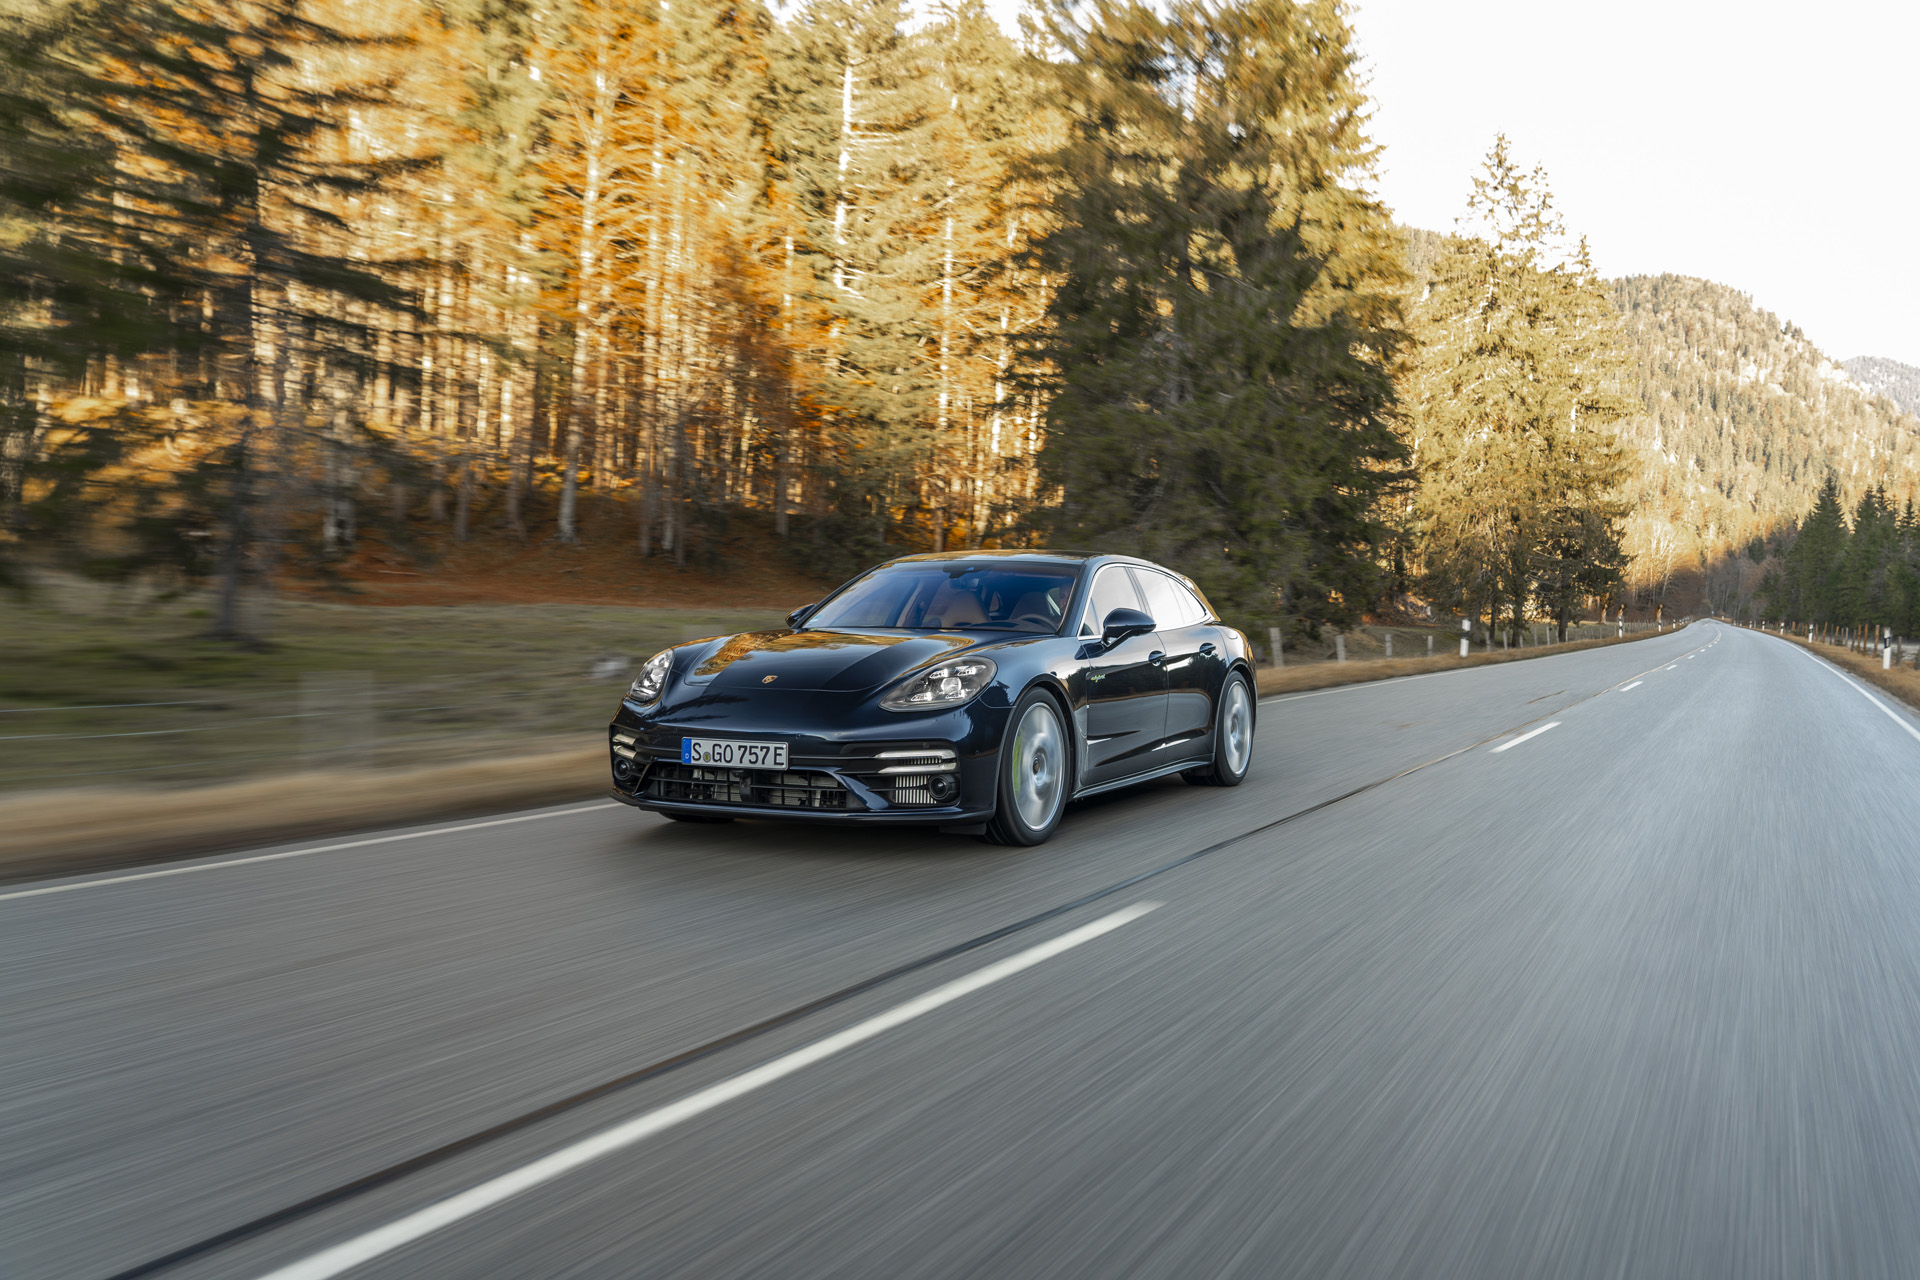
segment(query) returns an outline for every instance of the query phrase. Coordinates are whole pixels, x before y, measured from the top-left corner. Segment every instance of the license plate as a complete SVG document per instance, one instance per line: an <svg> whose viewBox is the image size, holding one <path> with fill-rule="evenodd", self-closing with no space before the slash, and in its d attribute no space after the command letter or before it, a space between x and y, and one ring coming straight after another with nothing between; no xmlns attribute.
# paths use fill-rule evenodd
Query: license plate
<svg viewBox="0 0 1920 1280"><path fill-rule="evenodd" d="M779 770L788 769L788 746L784 743L778 743L682 738L682 763L691 765Z"/></svg>

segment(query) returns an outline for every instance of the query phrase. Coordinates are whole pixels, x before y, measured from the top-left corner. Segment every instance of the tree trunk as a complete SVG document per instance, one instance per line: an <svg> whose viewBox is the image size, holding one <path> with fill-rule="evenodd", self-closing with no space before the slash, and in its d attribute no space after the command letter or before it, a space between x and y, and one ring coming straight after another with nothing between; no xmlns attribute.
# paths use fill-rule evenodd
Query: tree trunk
<svg viewBox="0 0 1920 1280"><path fill-rule="evenodd" d="M457 485L453 535L455 542L466 543L469 539L469 525L474 486L474 469L470 461L462 458L457 467Z"/></svg>
<svg viewBox="0 0 1920 1280"><path fill-rule="evenodd" d="M570 395L557 532L560 542L577 543L577 471L584 430L591 410L590 371L593 329L594 291L597 284L599 218L602 195L604 154L613 100L613 77L606 66L607 51L603 44L597 68L595 98L588 112L583 143L586 167L581 204Z"/></svg>

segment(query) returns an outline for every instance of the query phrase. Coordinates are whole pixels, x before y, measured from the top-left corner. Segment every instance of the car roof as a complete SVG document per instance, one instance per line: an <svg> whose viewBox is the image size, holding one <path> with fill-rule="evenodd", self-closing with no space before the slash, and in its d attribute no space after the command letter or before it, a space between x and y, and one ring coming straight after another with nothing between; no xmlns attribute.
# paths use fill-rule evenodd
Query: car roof
<svg viewBox="0 0 1920 1280"><path fill-rule="evenodd" d="M971 551L953 551L917 554L897 558L886 563L940 562L997 559L1078 563L1099 560L1112 560L1151 566L1152 562L1131 556L1086 551L1042 549L982 549Z"/></svg>

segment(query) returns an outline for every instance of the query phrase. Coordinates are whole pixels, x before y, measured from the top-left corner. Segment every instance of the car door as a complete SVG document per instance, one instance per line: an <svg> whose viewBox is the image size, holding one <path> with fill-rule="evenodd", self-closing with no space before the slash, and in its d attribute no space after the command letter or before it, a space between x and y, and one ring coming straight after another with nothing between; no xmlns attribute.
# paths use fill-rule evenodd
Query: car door
<svg viewBox="0 0 1920 1280"><path fill-rule="evenodd" d="M1210 748L1208 736L1214 720L1214 699L1222 683L1226 659L1208 610L1190 589L1169 574L1137 566L1132 571L1148 612L1156 619L1158 647L1166 654L1162 663L1168 684L1166 695L1167 718L1162 737L1160 763L1171 763L1188 758L1205 758Z"/></svg>
<svg viewBox="0 0 1920 1280"><path fill-rule="evenodd" d="M1143 607L1125 566L1107 564L1096 572L1078 627L1085 703L1076 711L1082 749L1081 786L1092 786L1149 769L1164 731L1167 678L1158 661L1162 649L1154 632L1131 637L1108 649L1101 646L1102 622L1113 609Z"/></svg>

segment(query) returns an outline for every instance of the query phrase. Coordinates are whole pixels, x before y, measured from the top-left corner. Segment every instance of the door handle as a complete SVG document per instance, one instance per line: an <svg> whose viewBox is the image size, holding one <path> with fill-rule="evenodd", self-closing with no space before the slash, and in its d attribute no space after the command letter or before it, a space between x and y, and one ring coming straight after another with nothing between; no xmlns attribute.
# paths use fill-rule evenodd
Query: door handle
<svg viewBox="0 0 1920 1280"><path fill-rule="evenodd" d="M1150 664L1157 666L1163 665L1167 659L1167 654L1163 651L1154 651L1149 655L1148 660Z"/></svg>
<svg viewBox="0 0 1920 1280"><path fill-rule="evenodd" d="M1213 656L1216 651L1216 646L1211 642L1205 642L1200 646L1198 651L1201 655L1209 657Z"/></svg>

